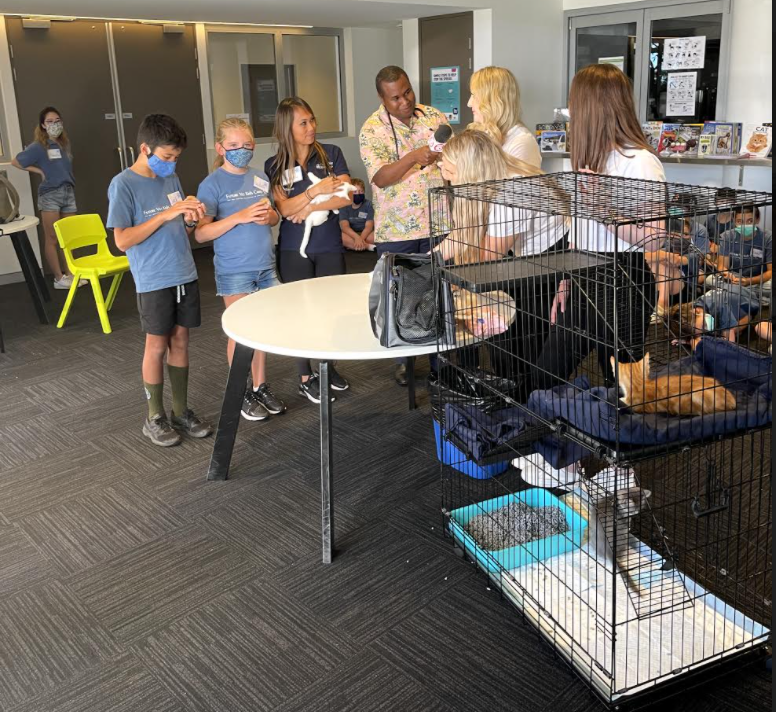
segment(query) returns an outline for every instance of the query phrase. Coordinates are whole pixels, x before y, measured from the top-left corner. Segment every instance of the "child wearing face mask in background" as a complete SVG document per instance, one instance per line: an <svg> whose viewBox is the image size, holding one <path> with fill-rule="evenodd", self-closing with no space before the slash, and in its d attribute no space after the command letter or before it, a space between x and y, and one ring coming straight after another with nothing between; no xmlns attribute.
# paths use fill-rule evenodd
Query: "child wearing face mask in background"
<svg viewBox="0 0 776 712"><path fill-rule="evenodd" d="M365 183L361 180L356 178L351 181L356 189L352 196L352 204L339 210L339 219L343 245L348 249L356 251L374 251L374 209L371 201L367 200L365 194Z"/></svg>
<svg viewBox="0 0 776 712"><path fill-rule="evenodd" d="M73 279L61 255L53 225L60 218L75 214L77 210L74 189L75 181L72 169L72 158L70 142L65 131L61 115L54 107L48 106L40 112L38 124L35 129L33 142L11 161L16 168L40 175L42 179L38 189L38 207L45 236L44 251L46 262L54 277L53 288L62 290L71 288ZM84 286L87 281L81 280L79 286Z"/></svg>
<svg viewBox="0 0 776 712"><path fill-rule="evenodd" d="M116 246L127 255L136 287L141 326L146 335L142 371L148 410L142 433L156 445L166 447L177 445L182 441L179 431L195 438L207 437L213 428L195 415L187 404L189 328L200 326L200 303L196 269L188 237L204 214L204 207L196 197L184 197L180 181L175 173L177 160L187 144L186 132L173 118L161 113L145 116L140 126L137 139L139 155L135 163L114 178L109 187L108 227L113 228ZM166 356L173 401L171 419L167 419L163 403L164 360Z"/></svg>
<svg viewBox="0 0 776 712"><path fill-rule="evenodd" d="M251 126L241 119L231 118L221 122L216 131L215 148L218 155L213 172L200 183L197 197L205 205L205 213L194 234L199 243L212 242L215 254L215 276L218 295L222 297L226 307L252 293L278 285L271 227L277 225L279 217L272 204L269 179L263 171L250 167L256 142ZM252 365L252 387L245 390L241 414L246 420L259 421L284 412L287 406L272 393L266 381L266 354L255 350ZM235 346L231 338L228 342L227 357L230 365Z"/></svg>
<svg viewBox="0 0 776 712"><path fill-rule="evenodd" d="M721 235L734 227L733 212L731 206L735 203L737 196L736 191L731 188L719 188L715 195L715 204L719 212L715 214L710 215L706 221L706 229L710 240L718 245Z"/></svg>

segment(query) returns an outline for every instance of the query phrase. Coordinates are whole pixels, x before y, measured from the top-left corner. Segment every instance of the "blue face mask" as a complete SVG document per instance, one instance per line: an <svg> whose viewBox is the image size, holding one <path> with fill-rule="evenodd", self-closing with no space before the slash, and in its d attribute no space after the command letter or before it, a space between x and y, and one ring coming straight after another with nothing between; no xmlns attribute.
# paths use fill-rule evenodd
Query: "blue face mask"
<svg viewBox="0 0 776 712"><path fill-rule="evenodd" d="M244 168L248 166L253 158L254 150L242 147L240 148L225 150L224 158L227 161L236 168Z"/></svg>
<svg viewBox="0 0 776 712"><path fill-rule="evenodd" d="M356 205L360 205L364 202L365 198L365 196L362 192L361 194L354 194L353 197L353 203Z"/></svg>
<svg viewBox="0 0 776 712"><path fill-rule="evenodd" d="M168 177L175 173L176 165L176 161L165 161L153 154L148 155L148 165L155 175L162 178Z"/></svg>
<svg viewBox="0 0 776 712"><path fill-rule="evenodd" d="M709 314L704 314L704 323L703 328L705 332L713 332L715 328L715 320L713 316Z"/></svg>
<svg viewBox="0 0 776 712"><path fill-rule="evenodd" d="M743 237L747 237L748 238L753 237L755 233L756 227L755 225L742 225L736 228Z"/></svg>
<svg viewBox="0 0 776 712"><path fill-rule="evenodd" d="M669 206L669 210L668 211L670 215L675 216L680 216L682 215L684 211L682 207L676 206Z"/></svg>

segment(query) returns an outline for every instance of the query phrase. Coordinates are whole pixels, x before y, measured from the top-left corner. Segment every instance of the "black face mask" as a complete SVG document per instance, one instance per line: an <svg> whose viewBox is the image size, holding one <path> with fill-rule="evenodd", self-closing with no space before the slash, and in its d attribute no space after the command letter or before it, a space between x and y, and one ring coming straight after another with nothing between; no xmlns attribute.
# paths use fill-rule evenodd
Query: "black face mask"
<svg viewBox="0 0 776 712"><path fill-rule="evenodd" d="M365 194L354 194L353 199L353 203L356 205L360 205L364 202L365 198Z"/></svg>

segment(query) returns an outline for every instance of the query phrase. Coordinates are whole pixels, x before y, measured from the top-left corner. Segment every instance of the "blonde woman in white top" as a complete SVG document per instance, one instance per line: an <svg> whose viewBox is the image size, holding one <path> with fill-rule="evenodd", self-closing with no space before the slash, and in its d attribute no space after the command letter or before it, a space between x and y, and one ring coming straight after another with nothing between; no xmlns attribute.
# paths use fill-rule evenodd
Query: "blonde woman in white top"
<svg viewBox="0 0 776 712"><path fill-rule="evenodd" d="M472 76L470 82L471 95L467 104L472 110L475 123L495 125L499 133L499 142L507 154L537 169L541 168L542 159L540 150L534 134L523 123L521 117L520 89L517 80L509 70L501 67L489 66L476 71Z"/></svg>

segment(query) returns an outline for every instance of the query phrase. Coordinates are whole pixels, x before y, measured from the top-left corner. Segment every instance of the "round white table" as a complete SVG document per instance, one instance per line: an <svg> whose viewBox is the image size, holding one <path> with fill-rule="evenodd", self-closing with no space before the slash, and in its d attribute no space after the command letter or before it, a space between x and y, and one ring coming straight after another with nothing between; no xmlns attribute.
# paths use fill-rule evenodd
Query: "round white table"
<svg viewBox="0 0 776 712"><path fill-rule="evenodd" d="M0 236L9 236L11 240L19 262L40 322L46 324L52 323L45 307L45 303L51 301L44 277L31 246L27 233L27 231L39 225L39 219L34 216L21 216L15 220L0 225Z"/></svg>
<svg viewBox="0 0 776 712"><path fill-rule="evenodd" d="M381 346L372 331L368 308L368 296L372 275L356 274L320 278L290 283L255 293L231 305L222 316L223 331L236 342L208 473L208 480L226 480L240 417L240 410L254 349L279 355L318 360L321 392L320 413L323 563L331 563L333 550L333 489L332 405L330 395L329 362L337 360L364 360L409 358L437 352L437 344L386 348ZM407 368L412 384L412 367ZM414 404L414 395L411 390L410 399Z"/></svg>

